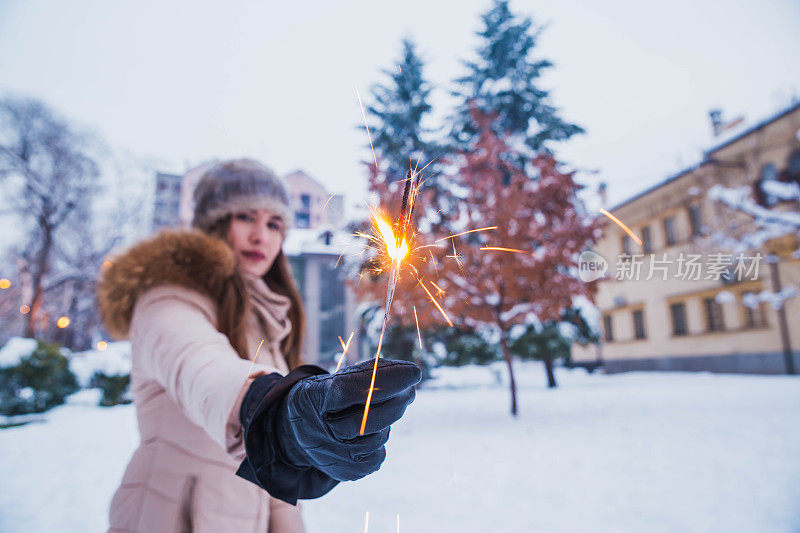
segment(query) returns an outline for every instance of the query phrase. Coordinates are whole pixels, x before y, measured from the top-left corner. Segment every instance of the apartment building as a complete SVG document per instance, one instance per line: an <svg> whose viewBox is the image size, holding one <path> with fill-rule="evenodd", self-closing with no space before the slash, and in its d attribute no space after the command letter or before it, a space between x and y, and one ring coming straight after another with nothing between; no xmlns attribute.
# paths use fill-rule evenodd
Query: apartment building
<svg viewBox="0 0 800 533"><path fill-rule="evenodd" d="M800 104L794 104L781 112L718 143L705 154L702 161L610 209L641 241L641 245L620 227L607 220L603 238L593 249L608 262L608 273L599 283L595 301L602 315L602 343L598 346L573 346L572 357L575 363L601 361L608 372L635 370L698 370L752 373L800 372L800 258L796 252L800 247L797 229L774 236L755 248L746 244L760 231L751 216L719 200L720 194L753 200L762 213L800 213L797 201L780 201L765 184L800 184Z"/></svg>

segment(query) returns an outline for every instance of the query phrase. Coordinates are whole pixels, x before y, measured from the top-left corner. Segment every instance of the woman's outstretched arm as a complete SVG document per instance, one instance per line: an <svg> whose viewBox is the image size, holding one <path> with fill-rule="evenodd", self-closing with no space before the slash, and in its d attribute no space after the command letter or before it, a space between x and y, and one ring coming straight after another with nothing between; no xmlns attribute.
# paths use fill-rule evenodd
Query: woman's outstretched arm
<svg viewBox="0 0 800 533"><path fill-rule="evenodd" d="M251 361L241 359L232 347L227 337L214 327L214 307L211 299L195 291L175 285L163 285L149 290L140 296L135 306L131 325L130 336L136 360L135 365L143 378L153 379L163 387L187 418L202 428L235 459L240 460L245 456L241 429L238 420L238 407L245 391L255 376L277 372L276 368L259 363L254 364L248 379Z"/></svg>

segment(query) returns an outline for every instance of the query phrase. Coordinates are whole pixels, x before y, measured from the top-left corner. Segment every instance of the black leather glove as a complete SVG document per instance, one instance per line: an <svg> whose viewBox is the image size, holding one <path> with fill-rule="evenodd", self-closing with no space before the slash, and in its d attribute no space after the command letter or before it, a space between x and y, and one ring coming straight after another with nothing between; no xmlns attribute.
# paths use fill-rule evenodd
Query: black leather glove
<svg viewBox="0 0 800 533"><path fill-rule="evenodd" d="M385 447L391 424L399 419L415 396L414 387L421 379L421 370L411 362L380 359L364 436L358 435L375 360L368 360L331 375L312 365L299 366L285 377L275 374L259 377L251 385L244 398L240 415L245 434L246 457L236 474L255 483L275 497L292 504L299 499L315 498L325 494L341 481L359 479L377 470L385 458Z"/></svg>

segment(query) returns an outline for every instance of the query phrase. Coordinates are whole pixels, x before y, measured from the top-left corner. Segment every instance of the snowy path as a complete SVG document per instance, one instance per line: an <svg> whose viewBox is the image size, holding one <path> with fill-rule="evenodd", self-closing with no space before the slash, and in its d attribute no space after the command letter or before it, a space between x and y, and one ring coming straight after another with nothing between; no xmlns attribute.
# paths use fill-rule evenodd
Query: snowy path
<svg viewBox="0 0 800 533"><path fill-rule="evenodd" d="M379 473L358 482L342 484L323 499L303 503L308 531L362 532L366 510L370 512L370 533L395 532L398 513L402 532L578 531L800 531L800 382L799 378L686 374L642 373L608 376L559 371L560 389L545 391L539 365L527 365L519 371L521 415L517 421L508 417L508 391L501 386L491 386L491 371L484 369L451 370L444 379L463 388L422 390L405 418L393 428L387 461ZM94 390L78 394L71 404L49 413L47 422L0 431L0 531L103 531L108 503L138 437L132 407L101 409L86 405Z"/></svg>

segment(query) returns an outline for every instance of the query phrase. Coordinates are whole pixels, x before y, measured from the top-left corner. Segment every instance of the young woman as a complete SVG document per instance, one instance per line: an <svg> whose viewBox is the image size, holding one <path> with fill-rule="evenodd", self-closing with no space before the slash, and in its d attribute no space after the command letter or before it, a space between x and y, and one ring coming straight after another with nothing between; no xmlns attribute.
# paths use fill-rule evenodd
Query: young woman
<svg viewBox="0 0 800 533"><path fill-rule="evenodd" d="M358 479L380 468L390 427L412 402L421 371L409 362L380 360L366 431L360 436L360 422L373 367L369 360L331 375L319 367L301 364L304 317L301 299L281 248L291 214L286 189L270 170L253 160L233 160L215 164L203 174L194 192L194 229L164 231L106 262L98 288L98 301L108 332L118 338L129 338L132 346L131 382L141 439L110 505L110 532L182 532L186 531L295 533L304 531L297 499L321 497L341 481Z"/></svg>

